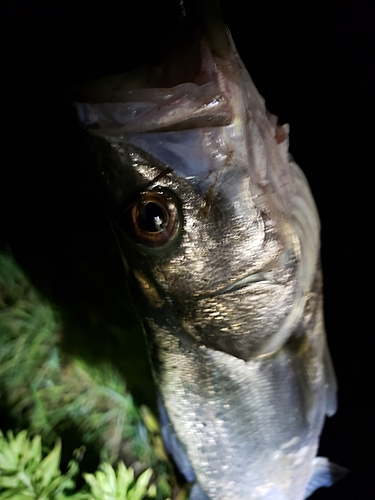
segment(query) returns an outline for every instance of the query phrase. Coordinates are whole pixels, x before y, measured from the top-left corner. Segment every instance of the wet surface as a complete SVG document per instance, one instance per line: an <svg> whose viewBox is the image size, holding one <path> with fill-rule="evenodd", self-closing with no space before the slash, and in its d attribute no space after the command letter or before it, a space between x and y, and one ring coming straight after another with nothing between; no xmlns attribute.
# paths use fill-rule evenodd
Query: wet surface
<svg viewBox="0 0 375 500"><path fill-rule="evenodd" d="M136 333L127 341L129 359L143 348L139 330L121 275L122 265L84 164L83 143L69 99L69 86L82 80L128 70L159 59L168 43L172 21L180 12L176 2L143 0L129 7L127 2L102 2L87 9L86 2L2 2L1 37L6 60L2 62L6 91L3 95L6 111L2 121L7 131L3 135L1 181L2 244L9 243L17 258L43 292L66 309L72 321L81 321L90 334L79 341L72 335L68 342L70 350L85 350L89 344L94 356L112 356L117 344L108 342L108 352L103 354L102 328L109 320ZM311 4L310 11L299 2L261 2L250 6L245 16L241 0L224 1L224 11L237 47L268 108L291 126L291 153L308 177L322 220L322 255L327 333L339 384L339 413L327 421L322 437L320 454L351 469L351 474L332 489L318 491L312 498L350 500L360 495L365 498L373 490L370 467L374 445L373 416L371 412L375 323L372 308L374 273L373 262L374 248L371 177L373 164L371 122L375 108L372 90L375 82L370 55L374 48L373 32L364 1L351 5L329 0L324 9ZM152 389L139 387L140 400L145 400Z"/></svg>

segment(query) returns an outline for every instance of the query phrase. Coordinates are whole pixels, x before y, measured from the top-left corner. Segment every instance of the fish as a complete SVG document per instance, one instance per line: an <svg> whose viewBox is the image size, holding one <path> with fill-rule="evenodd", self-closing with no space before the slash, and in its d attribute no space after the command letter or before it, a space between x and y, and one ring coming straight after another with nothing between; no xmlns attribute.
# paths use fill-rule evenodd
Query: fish
<svg viewBox="0 0 375 500"><path fill-rule="evenodd" d="M190 485L190 500L304 500L318 488L330 486L346 472L343 468L316 454L325 417L335 414L337 385L324 328L319 216L306 178L289 153L289 128L267 110L237 51L215 0L185 0L181 5L179 38L166 57L155 65L99 79L81 87L75 104L81 125L86 129L89 166L101 180L108 216L121 248L132 297L146 334L158 395L159 416L165 447Z"/></svg>

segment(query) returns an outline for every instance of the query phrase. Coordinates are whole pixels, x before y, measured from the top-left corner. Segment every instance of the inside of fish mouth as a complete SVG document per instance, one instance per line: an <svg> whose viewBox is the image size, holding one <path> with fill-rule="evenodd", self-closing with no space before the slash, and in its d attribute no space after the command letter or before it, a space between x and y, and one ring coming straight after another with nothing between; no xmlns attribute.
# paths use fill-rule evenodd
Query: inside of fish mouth
<svg viewBox="0 0 375 500"><path fill-rule="evenodd" d="M196 38L193 40L178 42L172 45L172 48L161 63L154 70L150 76L148 84L153 87L164 88L173 87L183 83L190 82L198 83L202 84L210 81L204 73L201 77L201 63L202 59L200 47L200 40Z"/></svg>
<svg viewBox="0 0 375 500"><path fill-rule="evenodd" d="M169 41L168 48L162 55L160 62L153 70L149 76L148 85L152 87L165 88L170 88L187 82L191 82L202 85L213 81L213 77L214 69L212 57L209 57L210 50L208 44L205 40L205 35L207 30L199 16L189 15L187 19L180 19L175 28L169 34Z"/></svg>

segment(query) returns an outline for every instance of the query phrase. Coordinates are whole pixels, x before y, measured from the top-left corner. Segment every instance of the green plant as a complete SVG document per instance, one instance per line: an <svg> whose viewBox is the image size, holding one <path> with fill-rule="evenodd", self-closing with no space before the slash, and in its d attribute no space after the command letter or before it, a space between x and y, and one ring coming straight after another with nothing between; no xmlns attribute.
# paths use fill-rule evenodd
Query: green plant
<svg viewBox="0 0 375 500"><path fill-rule="evenodd" d="M185 490L178 486L163 446L158 421L147 406L135 404L126 384L126 379L116 363L112 364L110 358L101 362L65 351L63 340L70 325L63 322L59 311L36 290L9 251L0 252L0 423L3 429L12 429L16 436L11 433L0 438L0 499L64 499L68 497L77 500L106 498L101 487L109 491L109 499L116 498L114 491L123 492L126 486L129 500L140 498L145 492L142 486L153 470L152 487L147 489L148 497L164 500L172 496L181 500L186 497ZM75 479L78 474L78 457L69 461L73 451L80 446L87 450L79 460L83 479L93 487L90 494L87 489L77 492ZM72 335L79 335L79 324ZM41 441L46 455L42 456ZM98 467L97 473L87 474ZM111 467L118 463L117 472ZM119 336L125 335L121 329ZM104 338L109 337L106 330ZM31 441L26 435L26 428Z"/></svg>
<svg viewBox="0 0 375 500"><path fill-rule="evenodd" d="M79 470L78 462L74 459L69 462L67 471L64 475L60 470L61 448L61 442L57 441L53 449L44 457L40 436L36 436L32 439L28 438L27 431L23 430L15 436L10 430L5 437L0 430L0 499L31 500L141 500L147 496L147 498L156 498L156 485L149 483L154 471L147 469L136 480L133 468L126 468L123 462L119 462L116 471L109 463L103 462L94 474L84 473L83 476L87 484L82 490L73 492L76 488L75 480Z"/></svg>
<svg viewBox="0 0 375 500"><path fill-rule="evenodd" d="M35 436L31 441L27 436L27 431L23 430L14 437L12 431L8 431L6 438L0 430L0 499L20 499L59 500L65 498L65 493L75 488L74 478L78 472L78 463L73 460L69 462L68 471L63 475L60 470L61 442L57 441L53 449L47 455L43 456L41 440L40 436Z"/></svg>
<svg viewBox="0 0 375 500"><path fill-rule="evenodd" d="M147 495L148 498L154 498L156 495L156 485L148 486L153 472L150 468L145 471L135 481L133 468L126 468L123 462L119 462L116 472L109 463L102 463L99 470L92 474L83 474L85 480L90 487L90 492L86 498L96 500L141 500Z"/></svg>

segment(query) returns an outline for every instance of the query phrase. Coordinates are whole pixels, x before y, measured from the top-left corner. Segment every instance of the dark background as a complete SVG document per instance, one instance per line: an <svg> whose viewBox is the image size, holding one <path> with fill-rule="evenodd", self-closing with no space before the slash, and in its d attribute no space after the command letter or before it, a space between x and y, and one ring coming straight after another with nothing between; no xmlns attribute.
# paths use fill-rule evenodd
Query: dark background
<svg viewBox="0 0 375 500"><path fill-rule="evenodd" d="M327 332L339 384L339 409L337 415L327 421L321 441L321 454L350 469L351 473L332 489L317 491L313 499L349 500L373 498L374 452L374 336L373 289L374 277L373 190L374 96L374 32L371 2L328 0L324 2L277 1L247 2L239 0L223 1L223 9L237 47L268 108L291 126L291 152L308 177L322 219L322 258L325 281L325 312ZM112 322L134 323L126 302L123 313L114 297L124 286L119 282L119 258L110 247L111 236L95 197L84 167L83 143L69 99L68 89L72 83L102 75L124 71L156 59L167 43L169 26L178 11L177 0L153 0L91 2L60 0L52 2L32 0L1 2L2 78L5 88L1 94L2 152L0 185L1 201L1 245L8 244L40 290L82 323L94 338L86 338L98 356L103 355L100 330L109 315ZM72 335L69 340L71 351L80 349ZM140 389L140 400L146 398Z"/></svg>

